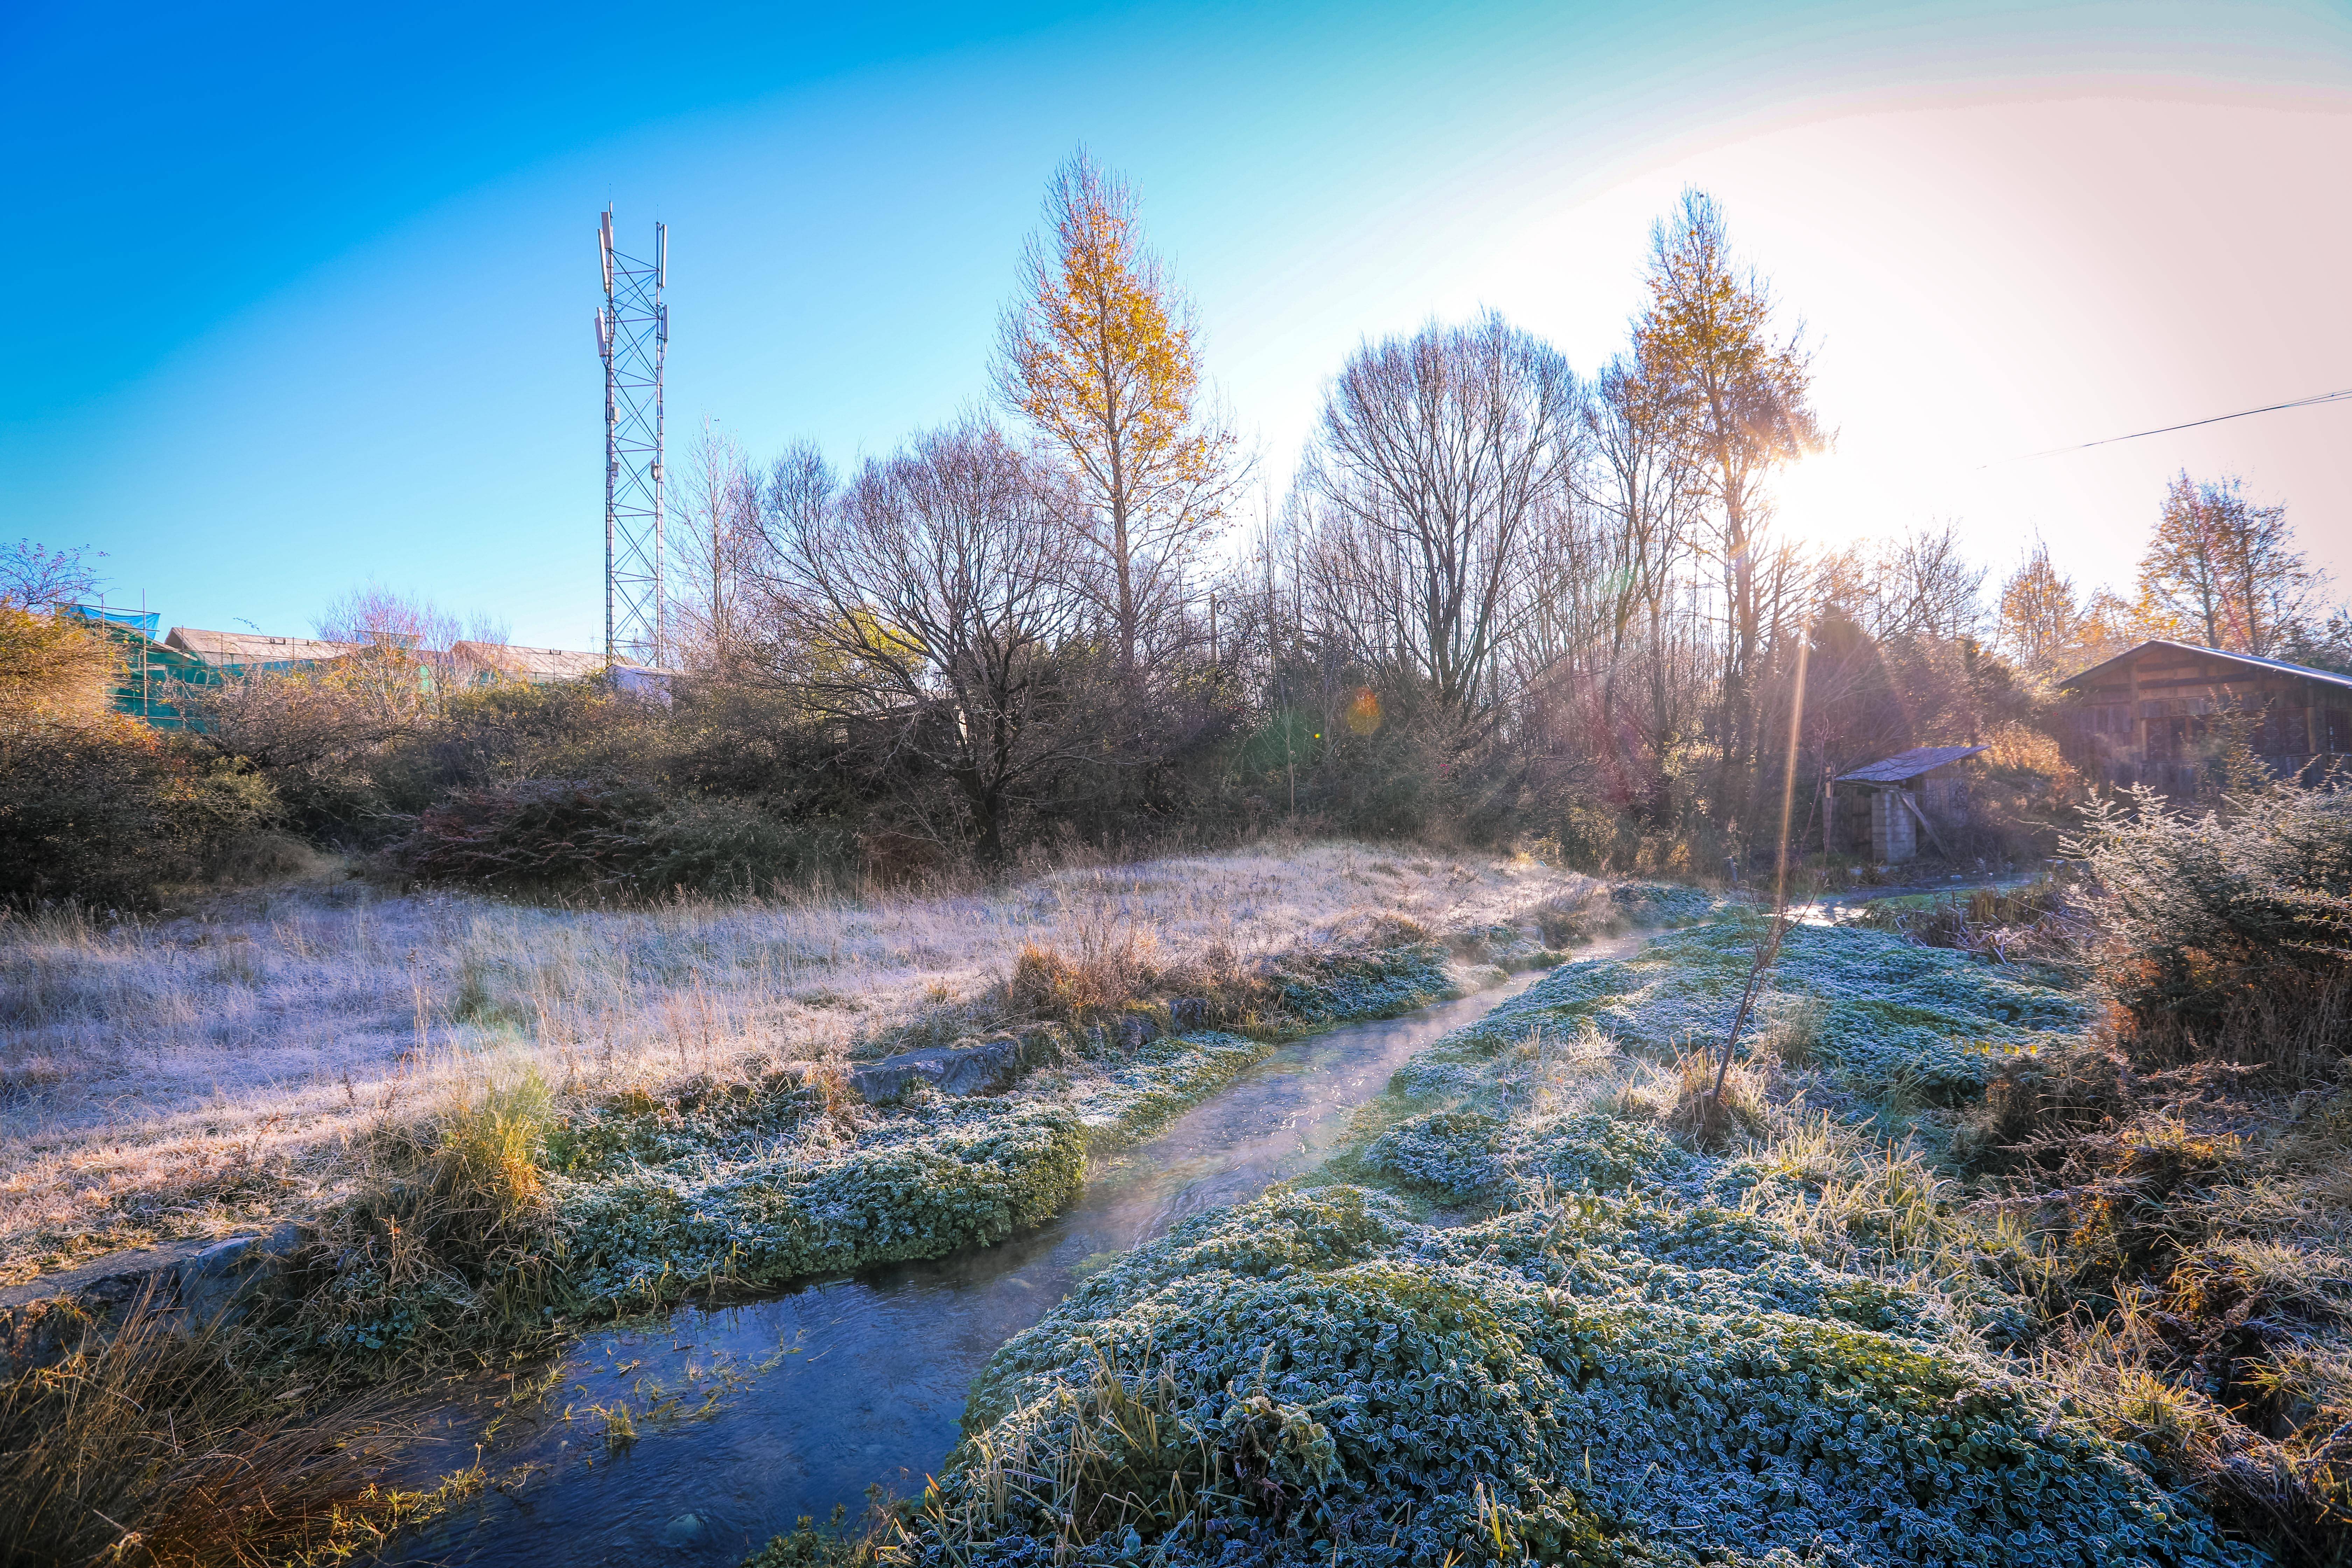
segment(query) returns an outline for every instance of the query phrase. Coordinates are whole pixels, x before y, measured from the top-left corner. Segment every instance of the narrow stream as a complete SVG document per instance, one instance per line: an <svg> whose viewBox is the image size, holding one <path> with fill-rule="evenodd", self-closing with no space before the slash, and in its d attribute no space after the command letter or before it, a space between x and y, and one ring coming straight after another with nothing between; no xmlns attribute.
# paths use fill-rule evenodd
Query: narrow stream
<svg viewBox="0 0 2352 1568"><path fill-rule="evenodd" d="M1094 1268L1201 1212L1245 1200L1274 1182L1308 1170L1333 1144L1351 1110L1377 1095L1412 1051L1482 1016L1541 976L1531 973L1490 990L1393 1019L1349 1025L1286 1046L1158 1135L1093 1169L1078 1205L1051 1224L991 1248L973 1248L929 1262L887 1267L740 1305L677 1310L656 1329L591 1335L576 1345L552 1390L488 1432L481 1417L460 1413L425 1458L444 1470L469 1462L478 1441L492 1471L537 1465L525 1484L396 1542L386 1561L509 1568L731 1564L805 1514L824 1520L838 1503L857 1515L868 1485L916 1491L954 1444L969 1384L1001 1343L1039 1319ZM1592 944L1578 960L1622 956L1645 939L1628 935ZM635 1440L613 1443L602 1408L629 1410Z"/></svg>
<svg viewBox="0 0 2352 1568"><path fill-rule="evenodd" d="M1951 875L1940 881L1877 886L1857 884L1814 892L1792 888L1790 901L1800 910L1795 918L1807 924L1836 924L1852 919L1874 904L1926 895L1956 897L1963 901L1978 889L2005 893L2033 885L2046 874L2041 870L2004 872L1969 877Z"/></svg>

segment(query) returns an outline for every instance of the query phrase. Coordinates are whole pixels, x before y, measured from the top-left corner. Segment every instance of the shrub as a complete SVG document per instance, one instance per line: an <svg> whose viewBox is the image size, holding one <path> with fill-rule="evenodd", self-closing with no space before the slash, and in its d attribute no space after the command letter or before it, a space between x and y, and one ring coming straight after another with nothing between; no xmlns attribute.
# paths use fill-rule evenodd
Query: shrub
<svg viewBox="0 0 2352 1568"><path fill-rule="evenodd" d="M681 888L707 893L757 893L772 891L779 884L813 882L844 874L854 856L846 836L835 830L784 822L750 803L722 799L684 799L662 807L646 826L646 857L634 877L639 887L654 891Z"/></svg>
<svg viewBox="0 0 2352 1568"><path fill-rule="evenodd" d="M400 868L421 879L452 881L524 890L623 886L648 853L642 826L658 807L657 797L646 789L595 781L537 780L455 791L445 803L424 813L413 832L392 848L391 858Z"/></svg>
<svg viewBox="0 0 2352 1568"><path fill-rule="evenodd" d="M0 600L0 731L28 725L84 724L100 721L107 710L109 686L120 661L116 650L101 633L64 616L41 614Z"/></svg>
<svg viewBox="0 0 2352 1568"><path fill-rule="evenodd" d="M419 879L457 882L529 892L661 893L678 889L714 893L761 892L782 881L805 879L841 863L847 850L838 836L782 822L747 802L668 798L650 786L596 780L533 780L454 791L445 803L423 813L413 831L387 852L393 866Z"/></svg>
<svg viewBox="0 0 2352 1568"><path fill-rule="evenodd" d="M46 902L68 901L120 909L145 909L156 904L159 888L230 863L276 816L275 798L259 780L231 763L206 763L188 747L126 719L101 723L0 730L0 904L25 910Z"/></svg>
<svg viewBox="0 0 2352 1568"><path fill-rule="evenodd" d="M2335 1055L2352 1046L2352 793L2282 783L2200 814L2170 808L2145 787L2132 793L2128 808L2110 800L2095 805L2069 853L2085 858L2099 893L2098 967L2138 1024L2141 1041L2151 1048L2283 1064L2288 1058Z"/></svg>

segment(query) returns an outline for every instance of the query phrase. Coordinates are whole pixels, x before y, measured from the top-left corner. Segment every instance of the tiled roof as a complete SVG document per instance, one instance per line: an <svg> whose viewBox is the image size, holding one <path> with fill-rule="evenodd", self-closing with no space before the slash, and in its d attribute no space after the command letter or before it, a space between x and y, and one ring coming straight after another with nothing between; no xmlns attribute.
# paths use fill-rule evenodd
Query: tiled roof
<svg viewBox="0 0 2352 1568"><path fill-rule="evenodd" d="M462 640L452 647L452 654L458 661L527 680L584 679L601 674L609 663L604 655L582 651Z"/></svg>
<svg viewBox="0 0 2352 1568"><path fill-rule="evenodd" d="M224 632L174 626L163 641L215 666L241 666L296 661L314 661L336 658L356 651L356 645L310 638L280 637L254 633Z"/></svg>
<svg viewBox="0 0 2352 1568"><path fill-rule="evenodd" d="M1987 750L1986 745L1975 745L1914 748L1838 776L1837 782L1898 783Z"/></svg>
<svg viewBox="0 0 2352 1568"><path fill-rule="evenodd" d="M2103 671L2128 660L2149 648L2164 648L2179 653L2220 659L2273 673L2311 679L2352 690L2352 677L2278 660L2162 639L2151 639L2068 679L2060 684L2070 687L2084 682Z"/></svg>

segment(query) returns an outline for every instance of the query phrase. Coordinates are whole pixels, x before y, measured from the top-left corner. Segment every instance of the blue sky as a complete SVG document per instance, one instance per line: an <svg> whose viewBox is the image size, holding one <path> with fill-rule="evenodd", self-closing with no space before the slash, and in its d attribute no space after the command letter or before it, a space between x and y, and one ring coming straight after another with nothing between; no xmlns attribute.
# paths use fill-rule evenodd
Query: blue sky
<svg viewBox="0 0 2352 1568"><path fill-rule="evenodd" d="M1790 480L1785 525L1829 542L1947 518L2004 564L2038 531L2084 578L2120 579L2172 468L2241 470L2341 576L2352 576L2352 405L2266 417L2062 459L2010 460L2044 447L2352 384L2342 258L2352 253L2352 13L2341 5L1857 6L1305 5L806 10L787 6L90 7L20 5L0 15L0 139L11 174L0 379L0 533L104 549L112 602L145 601L171 624L303 631L331 597L368 578L508 622L517 640L590 647L601 623L601 382L593 342L595 213L613 201L626 244L669 222L673 456L705 416L762 455L805 436L852 459L982 398L988 347L1047 172L1081 142L1138 185L1152 236L1200 303L1212 375L1278 482L1311 421L1322 382L1360 339L1493 306L1554 338L1586 370L1622 339L1647 226L1686 181L1710 187L1819 350L1819 403L1841 446Z"/></svg>

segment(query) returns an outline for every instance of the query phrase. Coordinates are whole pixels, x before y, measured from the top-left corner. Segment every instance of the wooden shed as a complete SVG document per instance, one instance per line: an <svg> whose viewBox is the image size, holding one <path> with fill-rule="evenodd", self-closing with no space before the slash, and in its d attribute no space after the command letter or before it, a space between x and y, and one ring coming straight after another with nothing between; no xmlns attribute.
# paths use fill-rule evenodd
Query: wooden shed
<svg viewBox="0 0 2352 1568"><path fill-rule="evenodd" d="M2289 775L2352 753L2352 677L2276 660L2164 640L2151 640L2064 680L2061 687L2074 701L2066 737L2071 758L2105 784L2147 784L2170 794L2193 794L2218 749L2238 736L2275 773Z"/></svg>
<svg viewBox="0 0 2352 1568"><path fill-rule="evenodd" d="M1922 836L1949 858L1948 839L1964 819L1968 807L1967 779L1958 764L1988 750L1983 744L1916 747L1837 776L1824 798L1824 846L1833 853L1865 854L1874 862L1896 863L1916 858Z"/></svg>

